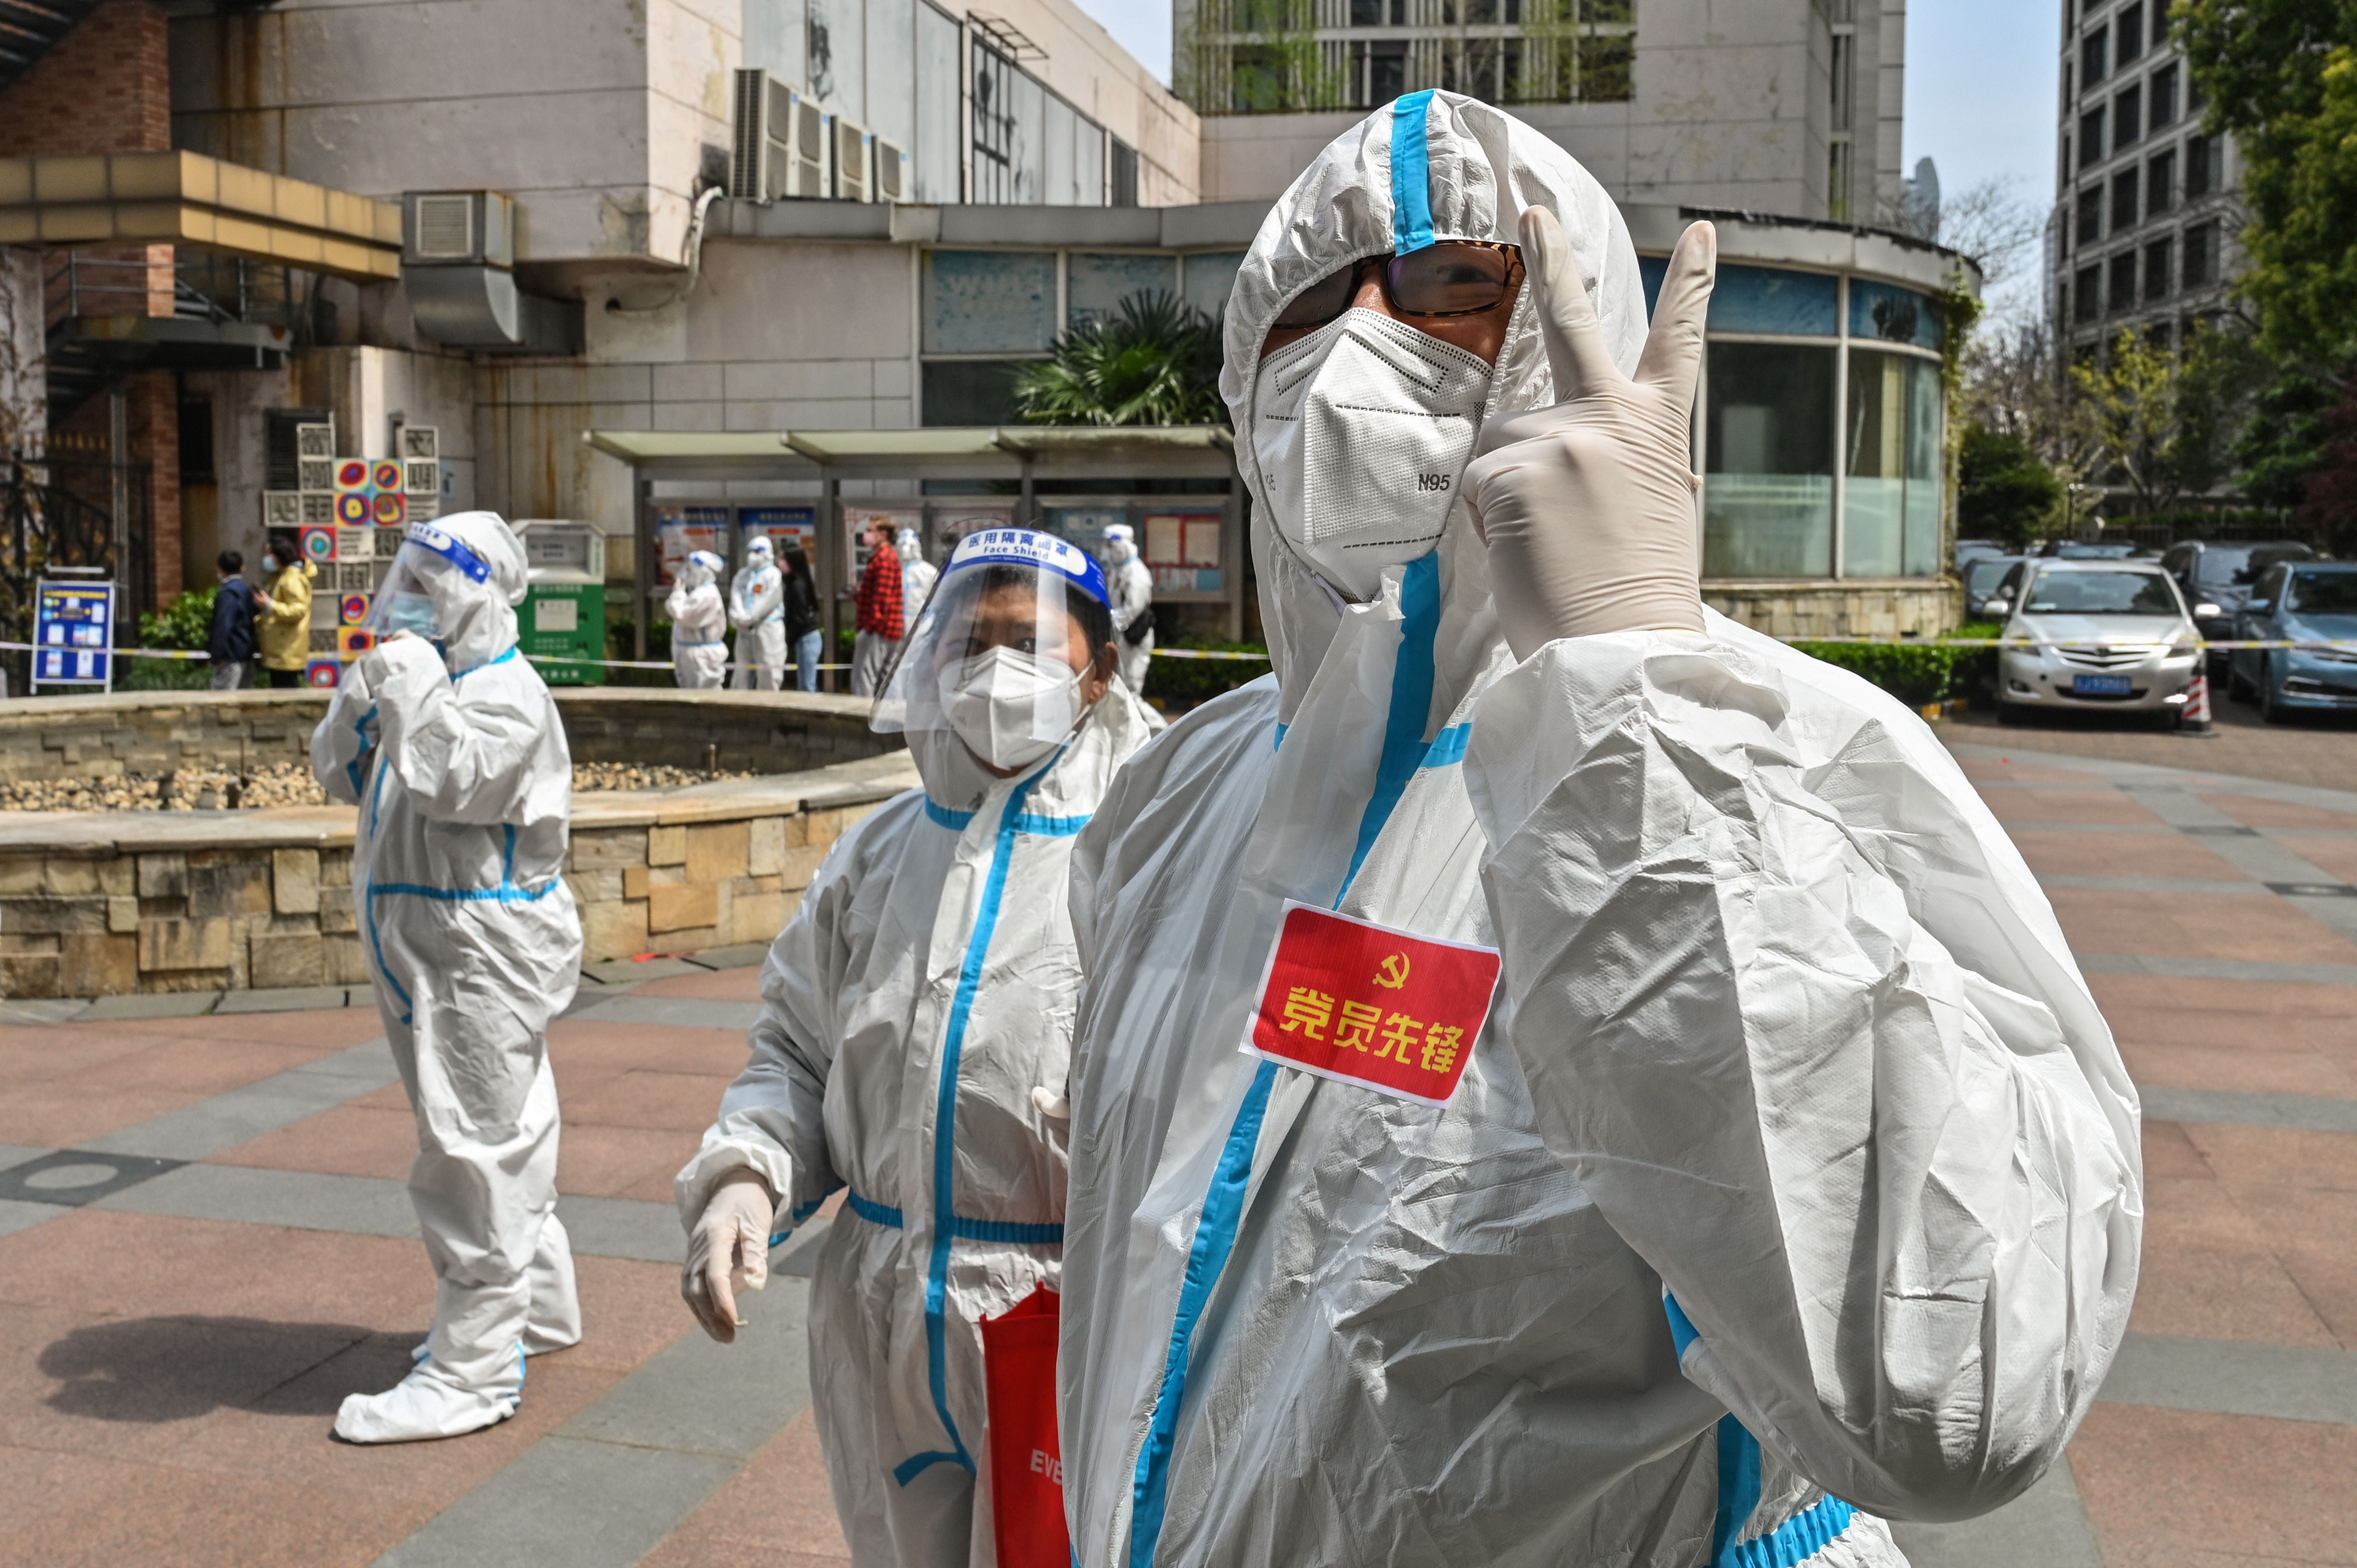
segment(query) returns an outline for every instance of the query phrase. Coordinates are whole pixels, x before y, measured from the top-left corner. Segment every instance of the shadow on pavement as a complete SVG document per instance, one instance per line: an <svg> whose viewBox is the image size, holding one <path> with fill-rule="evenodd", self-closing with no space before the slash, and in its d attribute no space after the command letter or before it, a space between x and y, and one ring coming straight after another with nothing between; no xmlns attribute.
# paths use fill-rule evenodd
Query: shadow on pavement
<svg viewBox="0 0 2357 1568"><path fill-rule="evenodd" d="M416 1334L394 1337L349 1324L276 1323L260 1319L176 1316L103 1322L75 1329L47 1346L37 1359L39 1370L61 1383L44 1402L66 1415L112 1422L158 1423L195 1419L220 1409L263 1410L274 1414L333 1415L348 1392L379 1392L404 1376ZM329 1360L338 1360L334 1376L306 1377Z"/></svg>

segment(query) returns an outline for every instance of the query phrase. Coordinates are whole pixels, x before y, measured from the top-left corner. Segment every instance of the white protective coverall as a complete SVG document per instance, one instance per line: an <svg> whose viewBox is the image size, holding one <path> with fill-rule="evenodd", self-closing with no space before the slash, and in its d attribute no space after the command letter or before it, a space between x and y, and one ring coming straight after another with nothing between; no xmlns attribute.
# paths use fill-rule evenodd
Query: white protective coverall
<svg viewBox="0 0 2357 1568"><path fill-rule="evenodd" d="M723 685L729 653L726 641L726 608L716 582L726 564L711 552L693 552L679 575L666 603L673 623L672 644L677 686L683 689L714 689Z"/></svg>
<svg viewBox="0 0 2357 1568"><path fill-rule="evenodd" d="M920 538L913 528L902 528L896 536L896 552L901 559L904 602L904 627L912 629L916 627L927 598L939 576L939 569L924 558Z"/></svg>
<svg viewBox="0 0 2357 1568"><path fill-rule="evenodd" d="M1155 634L1152 628L1153 574L1139 556L1131 529L1125 523L1108 526L1103 532L1108 582L1120 658L1120 676L1133 693L1142 694L1153 651ZM1131 643L1125 633L1141 616L1149 623L1141 641Z"/></svg>
<svg viewBox="0 0 2357 1568"><path fill-rule="evenodd" d="M554 1211L560 1115L544 1030L572 999L583 943L573 898L561 875L568 841L571 768L565 734L546 685L518 650L514 607L526 593L526 558L516 537L495 513L469 512L412 526L387 587L405 575L416 552L442 650L421 633L383 642L349 670L311 743L314 774L332 798L360 806L350 884L387 1037L416 1116L420 1146L407 1182L439 1285L434 1326L415 1371L388 1394L348 1398L336 1430L355 1442L451 1435L505 1419L521 1401L524 1355L564 1348L581 1337L580 1314L567 1236ZM440 537L489 570L482 581L445 565L422 540Z"/></svg>
<svg viewBox="0 0 2357 1568"><path fill-rule="evenodd" d="M1449 238L1512 242L1525 205L1556 212L1621 370L1633 366L1646 327L1635 255L1611 200L1560 147L1497 110L1448 93L1414 93L1338 138L1275 206L1243 265L1226 317L1226 371L1275 673L1190 713L1124 769L1074 853L1073 919L1088 978L1074 1026L1060 1426L1076 1563L1090 1568L1254 1563L1850 1567L1902 1562L1879 1517L1959 1518L2017 1497L2062 1451L2120 1341L2135 1282L2142 1197L2136 1102L2114 1047L2032 875L1926 726L1870 685L1713 615L1705 631L1558 639L1519 665L1501 638L1476 531L1398 484L1321 543L1281 506L1366 469L1469 356L1376 330L1305 438L1303 361L1259 373L1265 335L1290 298L1353 259ZM1493 1010L1452 1097L1438 1109L1241 1054L1285 899L1504 952ZM1527 286L1478 412L1484 418L1555 401ZM1372 558L1363 602L1347 602L1308 567L1308 550L1419 535L1433 542Z"/></svg>
<svg viewBox="0 0 2357 1568"><path fill-rule="evenodd" d="M949 729L907 730L925 788L897 797L855 825L835 843L768 957L748 1066L727 1092L700 1152L676 1179L681 1212L692 1233L716 1182L736 1168L757 1170L778 1197L777 1231L807 1219L837 1187L851 1188L818 1259L808 1310L813 1406L838 1512L860 1568L957 1568L995 1563L980 1316L999 1314L1059 1276L1066 1165L1061 1095L1079 972L1066 902L1071 846L1121 764L1150 736L1142 711L1116 679L1049 757L1008 779L993 778ZM917 635L906 657L922 661L926 638Z"/></svg>
<svg viewBox="0 0 2357 1568"><path fill-rule="evenodd" d="M767 535L757 536L746 548L744 564L731 584L727 618L738 630L734 689L776 691L782 688L786 655L782 575L775 564L774 548Z"/></svg>

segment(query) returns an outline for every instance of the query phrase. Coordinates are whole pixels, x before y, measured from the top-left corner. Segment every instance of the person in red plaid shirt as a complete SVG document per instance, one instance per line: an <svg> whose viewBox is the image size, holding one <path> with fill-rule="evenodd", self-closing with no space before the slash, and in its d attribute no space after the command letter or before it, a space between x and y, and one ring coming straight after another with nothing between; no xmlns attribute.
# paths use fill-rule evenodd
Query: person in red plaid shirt
<svg viewBox="0 0 2357 1568"><path fill-rule="evenodd" d="M872 553L859 583L852 684L853 693L872 697L878 689L905 633L901 563L895 548L894 530L889 517L874 519L866 535Z"/></svg>

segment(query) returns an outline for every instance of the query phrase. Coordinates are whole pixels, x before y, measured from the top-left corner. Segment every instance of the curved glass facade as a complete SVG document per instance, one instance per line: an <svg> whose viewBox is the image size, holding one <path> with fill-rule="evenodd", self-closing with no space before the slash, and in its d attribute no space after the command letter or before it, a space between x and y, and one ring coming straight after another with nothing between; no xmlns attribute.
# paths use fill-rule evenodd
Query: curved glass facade
<svg viewBox="0 0 2357 1568"><path fill-rule="evenodd" d="M1723 261L1712 301L1700 405L1705 418L1698 453L1705 479L1704 576L1722 580L1932 578L1942 572L1943 393L1941 373L1942 317L1933 296L1917 288L1835 272ZM1666 260L1648 255L1642 262L1649 307L1657 295Z"/></svg>

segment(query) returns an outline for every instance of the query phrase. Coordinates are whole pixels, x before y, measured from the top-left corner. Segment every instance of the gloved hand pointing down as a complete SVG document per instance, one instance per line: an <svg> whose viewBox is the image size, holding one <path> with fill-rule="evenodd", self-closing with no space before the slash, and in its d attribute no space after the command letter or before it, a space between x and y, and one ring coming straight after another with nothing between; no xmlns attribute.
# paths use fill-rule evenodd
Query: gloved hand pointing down
<svg viewBox="0 0 2357 1568"><path fill-rule="evenodd" d="M1519 235L1548 351L1558 403L1487 425L1465 481L1468 510L1491 551L1492 592L1505 636L1517 659L1526 659L1552 639L1626 629L1703 629L1695 498L1702 483L1692 468L1690 424L1716 263L1716 231L1708 222L1688 227L1671 259L1635 377L1624 376L1614 363L1562 228L1552 211L1534 208L1523 215Z"/></svg>
<svg viewBox="0 0 2357 1568"><path fill-rule="evenodd" d="M732 1171L716 1185L693 1230L682 1278L682 1295L707 1334L717 1342L731 1343L745 1321L736 1307L736 1291L759 1291L766 1286L770 1230L775 1213L775 1200L762 1178L748 1168Z"/></svg>

